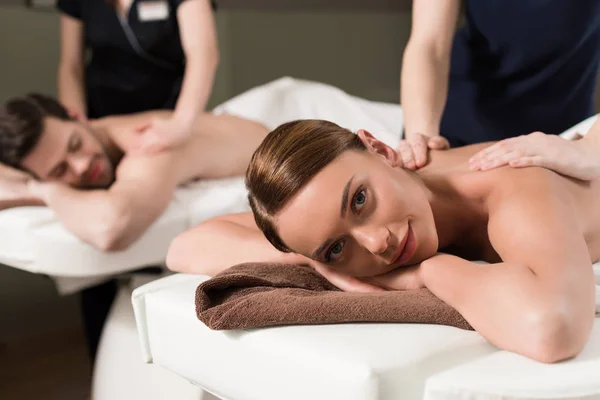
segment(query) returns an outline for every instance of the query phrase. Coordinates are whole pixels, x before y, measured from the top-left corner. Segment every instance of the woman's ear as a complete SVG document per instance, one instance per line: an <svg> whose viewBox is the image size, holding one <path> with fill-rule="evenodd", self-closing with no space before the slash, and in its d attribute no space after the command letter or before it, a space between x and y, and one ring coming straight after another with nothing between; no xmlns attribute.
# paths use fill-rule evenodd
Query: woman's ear
<svg viewBox="0 0 600 400"><path fill-rule="evenodd" d="M379 140L366 130L361 129L357 131L357 135L361 141L365 146L369 152L380 155L393 167L402 166L402 160L396 151L392 148L383 142Z"/></svg>

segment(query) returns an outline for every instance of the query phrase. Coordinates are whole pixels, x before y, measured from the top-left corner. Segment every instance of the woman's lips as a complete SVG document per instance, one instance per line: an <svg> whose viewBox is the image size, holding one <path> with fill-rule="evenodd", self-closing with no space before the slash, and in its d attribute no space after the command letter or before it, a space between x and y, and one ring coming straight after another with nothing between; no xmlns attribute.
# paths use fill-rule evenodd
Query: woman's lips
<svg viewBox="0 0 600 400"><path fill-rule="evenodd" d="M96 159L93 163L89 173L88 174L88 181L92 183L96 181L99 177L101 175L102 171L100 164Z"/></svg>
<svg viewBox="0 0 600 400"><path fill-rule="evenodd" d="M399 249L399 253L391 265L397 266L410 260L414 254L416 249L416 240L413 231L409 223L407 231L403 240L400 244Z"/></svg>

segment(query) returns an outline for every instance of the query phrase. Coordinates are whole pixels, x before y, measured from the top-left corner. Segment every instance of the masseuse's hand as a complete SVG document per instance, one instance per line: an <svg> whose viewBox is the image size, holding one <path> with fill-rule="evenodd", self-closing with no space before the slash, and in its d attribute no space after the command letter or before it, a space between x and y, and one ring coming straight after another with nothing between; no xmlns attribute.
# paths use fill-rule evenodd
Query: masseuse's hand
<svg viewBox="0 0 600 400"><path fill-rule="evenodd" d="M81 121L87 121L87 116L85 112L81 111L81 109L73 107L68 106L64 105L65 108L69 117L76 120Z"/></svg>
<svg viewBox="0 0 600 400"><path fill-rule="evenodd" d="M507 165L516 168L535 166L547 168L567 176L582 180L591 180L600 177L600 155L597 148L590 146L585 139L575 140L567 140L555 135L549 135L539 132L535 132L530 134L508 139L498 142L474 155L468 162L472 170L484 171Z"/></svg>
<svg viewBox="0 0 600 400"><path fill-rule="evenodd" d="M406 138L401 140L396 150L402 159L403 167L412 170L419 169L427 164L429 150L442 150L447 149L450 147L447 139L439 135L429 136L419 133L415 133L411 134L407 134Z"/></svg>
<svg viewBox="0 0 600 400"><path fill-rule="evenodd" d="M131 152L135 153L156 153L171 148L175 147L183 142L190 134L190 127L174 118L165 119L155 118L151 122L141 125L136 128L136 132L139 136L137 145L132 146Z"/></svg>

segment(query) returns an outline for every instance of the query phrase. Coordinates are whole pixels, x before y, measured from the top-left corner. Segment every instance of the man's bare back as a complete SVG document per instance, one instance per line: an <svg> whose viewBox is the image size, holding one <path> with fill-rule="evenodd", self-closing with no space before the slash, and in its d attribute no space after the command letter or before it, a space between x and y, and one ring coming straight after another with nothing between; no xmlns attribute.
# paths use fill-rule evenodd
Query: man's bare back
<svg viewBox="0 0 600 400"><path fill-rule="evenodd" d="M93 122L92 127L106 131L110 138L125 155L121 160L117 174L124 168L137 168L137 160L141 157L150 158L168 159L169 163L178 166L172 170L177 174L176 178L177 184L185 183L190 180L203 178L208 179L214 179L243 174L254 150L267 133L266 128L261 124L230 115L222 115L218 116L206 113L199 115L192 130L192 135L184 142L177 146L154 155L143 155L135 152L140 139L140 134L136 132L135 128L155 118L167 118L173 113L169 111L150 111L131 115L107 117Z"/></svg>

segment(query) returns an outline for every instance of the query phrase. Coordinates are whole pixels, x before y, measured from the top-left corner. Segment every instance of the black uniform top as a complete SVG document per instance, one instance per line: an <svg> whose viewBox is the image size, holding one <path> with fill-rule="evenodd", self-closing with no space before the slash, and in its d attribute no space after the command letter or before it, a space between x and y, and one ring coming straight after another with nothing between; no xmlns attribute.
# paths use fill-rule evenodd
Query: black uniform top
<svg viewBox="0 0 600 400"><path fill-rule="evenodd" d="M85 49L92 51L86 62L85 78L88 116L94 118L116 114L124 114L154 109L173 109L178 98L185 69L185 56L181 43L177 18L177 9L184 0L134 0L127 15L121 20L115 8L111 6L104 0L58 0L58 8L63 12L82 21L84 26Z"/></svg>
<svg viewBox="0 0 600 400"><path fill-rule="evenodd" d="M555 0L468 0L466 4L466 24L455 36L452 53L448 98L440 129L442 135L448 137L453 146L502 139L539 130L548 133L559 133L594 113L593 96L600 53L600 0L579 0L575 1Z"/></svg>

